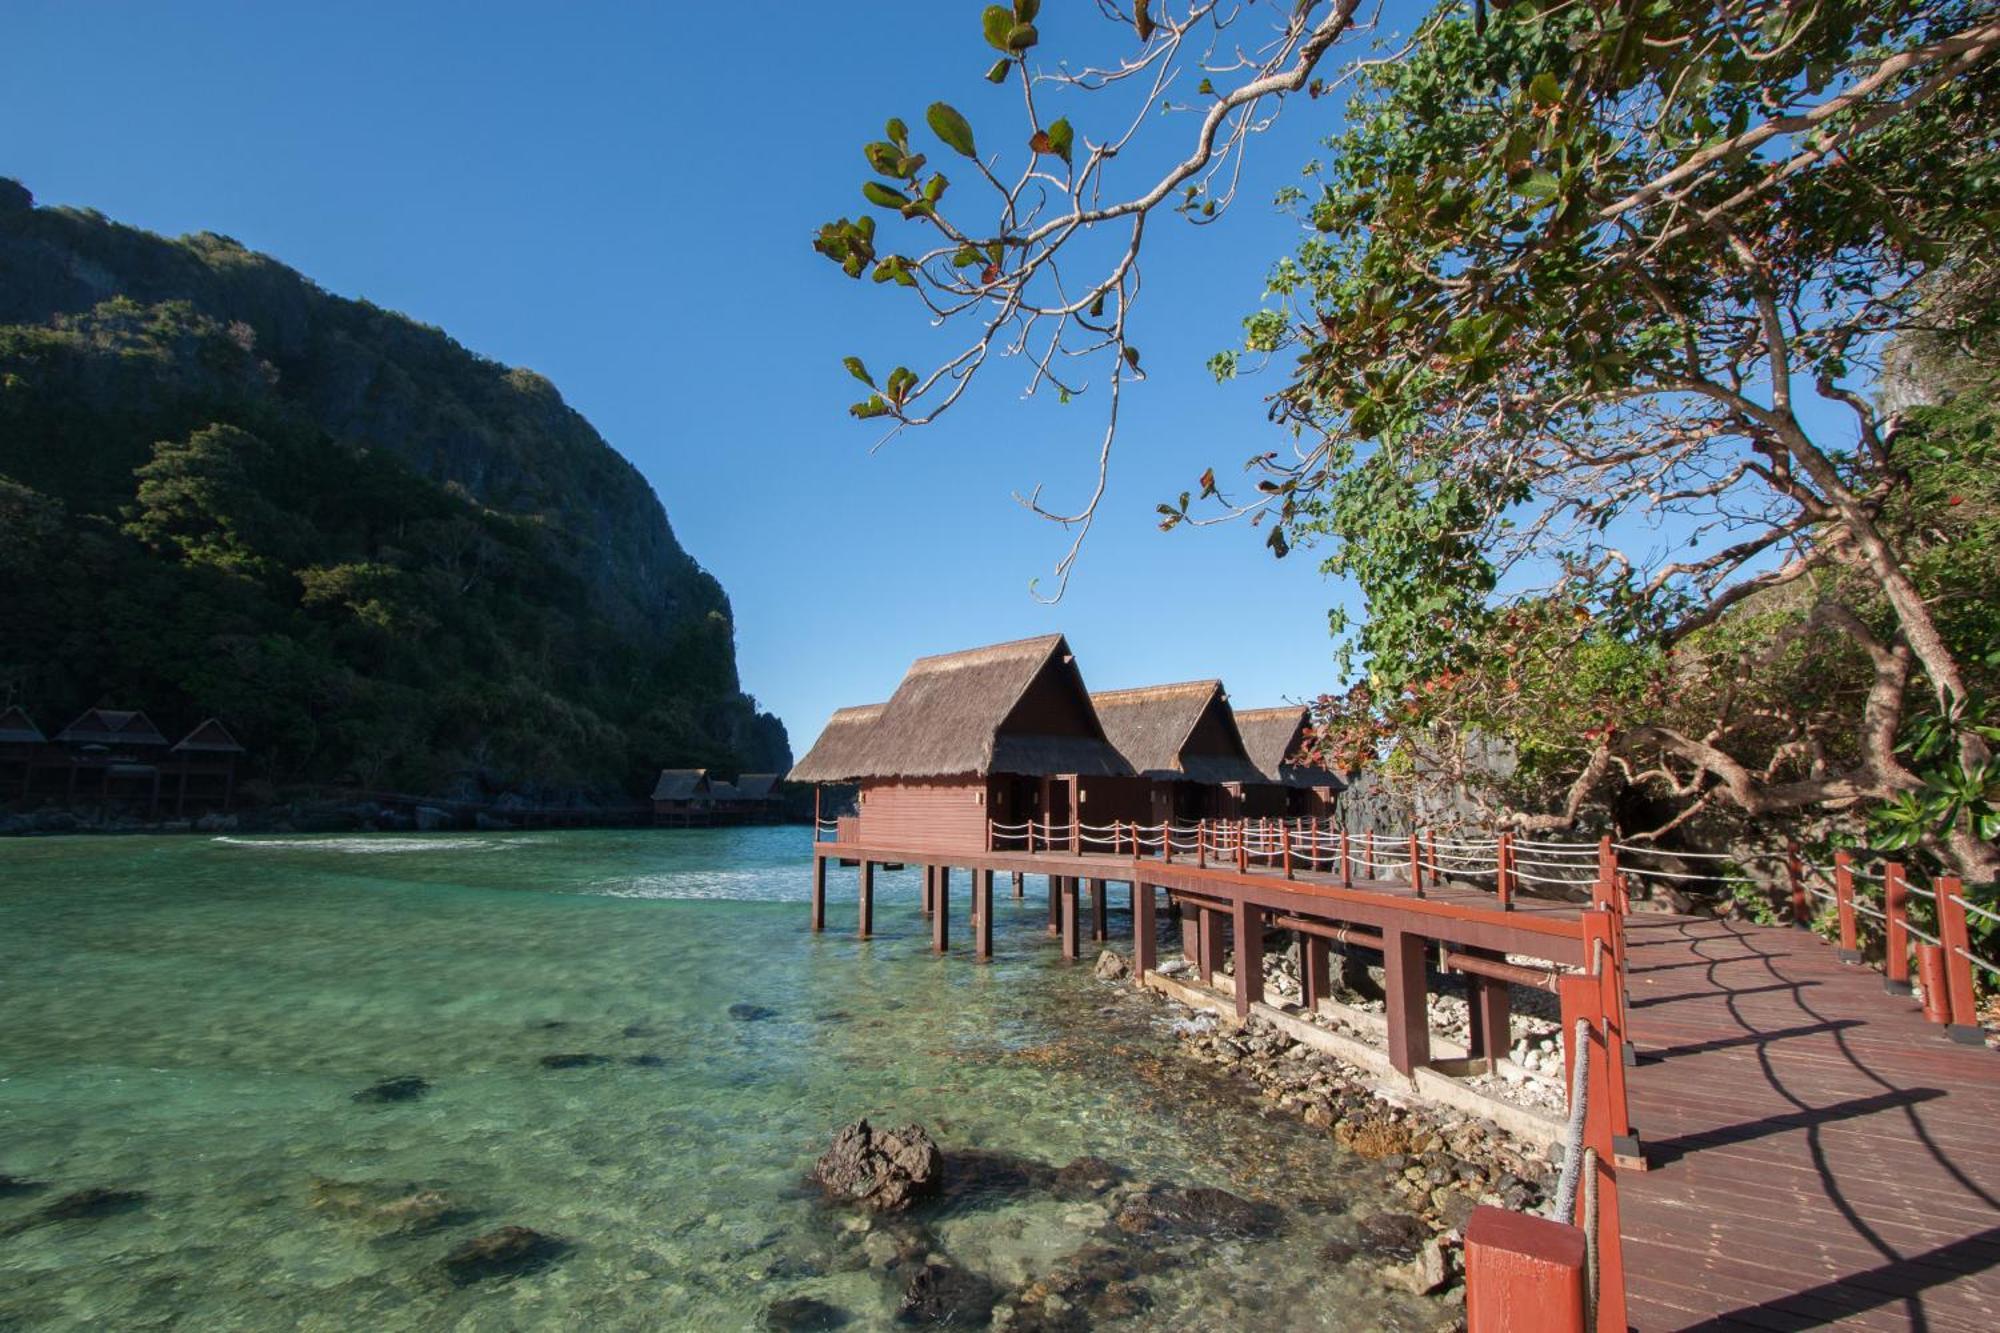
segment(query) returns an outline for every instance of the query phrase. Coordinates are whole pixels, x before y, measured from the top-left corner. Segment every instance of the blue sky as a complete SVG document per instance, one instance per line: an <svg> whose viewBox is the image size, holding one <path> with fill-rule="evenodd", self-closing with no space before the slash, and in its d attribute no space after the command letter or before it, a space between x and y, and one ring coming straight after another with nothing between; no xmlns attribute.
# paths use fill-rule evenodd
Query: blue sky
<svg viewBox="0 0 2000 1333"><path fill-rule="evenodd" d="M0 56L0 171L23 180L43 203L78 204L169 235L212 228L279 257L325 286L441 326L475 351L544 373L657 488L682 541L732 595L744 686L786 720L801 751L835 705L884 697L916 654L1063 629L1094 688L1219 675L1244 706L1303 696L1333 683L1325 610L1341 596L1304 557L1275 562L1244 527L1160 534L1152 510L1213 464L1227 478L1254 449L1281 447L1260 402L1276 380L1217 387L1202 368L1256 302L1268 264L1288 248L1291 225L1264 205L1329 126L1330 102L1307 106L1257 149L1245 204L1222 226L1197 233L1171 220L1153 228L1136 331L1152 379L1128 396L1119 466L1098 527L1061 605L1040 606L1027 591L1062 551L1060 534L1009 498L1041 481L1057 503L1083 492L1101 419L1092 406L1020 402L1021 378L1005 366L942 424L869 454L876 434L845 416L856 389L839 358L857 351L882 368L924 352L924 321L890 291L848 281L808 247L818 223L860 207L861 147L892 113L919 124L927 102L943 95L1000 139L1015 135L1019 105L984 83L976 4L919 0L851 7L860 19L809 18L806 6L16 4ZM1050 5L1041 26L1051 50L1063 41L1062 6ZM1184 145L1187 120L1151 126Z"/></svg>

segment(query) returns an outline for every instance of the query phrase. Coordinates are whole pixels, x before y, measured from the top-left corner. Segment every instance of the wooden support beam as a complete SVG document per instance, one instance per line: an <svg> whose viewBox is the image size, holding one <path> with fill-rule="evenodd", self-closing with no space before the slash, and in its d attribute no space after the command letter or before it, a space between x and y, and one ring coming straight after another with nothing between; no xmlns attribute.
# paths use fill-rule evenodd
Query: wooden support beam
<svg viewBox="0 0 2000 1333"><path fill-rule="evenodd" d="M825 857L816 854L813 859L813 871L811 909L811 931L820 934L825 928L826 906L827 866Z"/></svg>
<svg viewBox="0 0 2000 1333"><path fill-rule="evenodd" d="M932 938L934 952L941 955L948 952L950 946L948 877L944 867L937 867L932 920L933 929Z"/></svg>
<svg viewBox="0 0 2000 1333"><path fill-rule="evenodd" d="M1416 1067L1430 1063L1427 999L1426 958L1428 943L1424 937L1390 926L1383 931L1387 1033L1390 1062L1396 1070L1408 1076Z"/></svg>
<svg viewBox="0 0 2000 1333"><path fill-rule="evenodd" d="M1507 1055L1511 1047L1511 1001L1508 983L1492 976L1468 974L1469 1037L1468 1054L1475 1059L1497 1060ZM1474 957L1487 957L1504 965L1504 957L1485 950L1467 950Z"/></svg>
<svg viewBox="0 0 2000 1333"><path fill-rule="evenodd" d="M1197 971L1201 984L1214 987L1216 977L1220 974L1224 958L1224 914L1219 910L1205 906L1198 909L1200 926Z"/></svg>
<svg viewBox="0 0 2000 1333"><path fill-rule="evenodd" d="M1012 886L1014 898L1022 900L1025 896L1025 873L1020 871L1013 871L1012 876Z"/></svg>
<svg viewBox="0 0 2000 1333"><path fill-rule="evenodd" d="M1178 915L1183 959L1191 965L1198 967L1200 958L1200 933L1199 910L1184 903L1176 903L1175 908Z"/></svg>
<svg viewBox="0 0 2000 1333"><path fill-rule="evenodd" d="M1234 994L1236 1014L1239 1020L1247 1019L1253 1005L1263 1003L1264 997L1263 941L1264 911L1242 898L1232 904L1232 926L1235 948L1234 971Z"/></svg>
<svg viewBox="0 0 2000 1333"><path fill-rule="evenodd" d="M1132 885L1133 903L1133 966L1135 977L1141 979L1156 966L1157 937L1156 932L1156 891L1152 885L1136 882Z"/></svg>
<svg viewBox="0 0 2000 1333"><path fill-rule="evenodd" d="M1075 960L1079 955L1079 906L1080 880L1076 877L1066 875L1062 878L1061 899L1061 927L1062 956L1067 960Z"/></svg>
<svg viewBox="0 0 2000 1333"><path fill-rule="evenodd" d="M1108 885L1106 880L1099 878L1090 880L1090 891L1092 902L1092 941L1099 943L1108 942Z"/></svg>
<svg viewBox="0 0 2000 1333"><path fill-rule="evenodd" d="M1330 942L1322 936L1301 931L1295 933L1299 942L1301 986L1303 1006L1309 1012L1316 1011L1320 1003L1330 997Z"/></svg>
<svg viewBox="0 0 2000 1333"><path fill-rule="evenodd" d="M1048 912L1047 933L1052 936L1060 934L1060 922L1061 876L1052 874L1047 876L1048 888Z"/></svg>
<svg viewBox="0 0 2000 1333"><path fill-rule="evenodd" d="M975 958L982 961L989 961L992 956L993 926L994 870L987 869L975 872L976 889L974 911Z"/></svg>
<svg viewBox="0 0 2000 1333"><path fill-rule="evenodd" d="M863 939L869 938L872 934L874 883L874 862L862 858L859 864L858 936Z"/></svg>
<svg viewBox="0 0 2000 1333"><path fill-rule="evenodd" d="M936 877L937 869L934 865L926 863L923 868L923 881L921 905L922 914L927 917L933 915L936 892Z"/></svg>

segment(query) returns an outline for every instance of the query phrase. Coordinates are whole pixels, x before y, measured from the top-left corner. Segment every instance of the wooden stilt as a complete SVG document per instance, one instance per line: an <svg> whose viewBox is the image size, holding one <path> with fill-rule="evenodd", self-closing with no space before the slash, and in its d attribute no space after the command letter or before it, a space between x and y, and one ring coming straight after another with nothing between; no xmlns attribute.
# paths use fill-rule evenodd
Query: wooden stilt
<svg viewBox="0 0 2000 1333"><path fill-rule="evenodd" d="M1299 933L1301 987L1303 1005L1308 1012L1316 1011L1320 1003L1330 997L1330 942L1322 936Z"/></svg>
<svg viewBox="0 0 2000 1333"><path fill-rule="evenodd" d="M1200 935L1199 910L1183 904L1175 904L1179 919L1183 959L1191 965L1198 966L1200 958Z"/></svg>
<svg viewBox="0 0 2000 1333"><path fill-rule="evenodd" d="M1048 883L1048 912L1047 933L1052 936L1060 934L1060 906L1062 877L1052 874L1047 877Z"/></svg>
<svg viewBox="0 0 2000 1333"><path fill-rule="evenodd" d="M825 930L827 868L826 857L815 855L813 865L813 875L811 909L811 929L815 934Z"/></svg>
<svg viewBox="0 0 2000 1333"><path fill-rule="evenodd" d="M865 939L872 935L874 880L874 862L864 859L859 862L859 889L858 936Z"/></svg>
<svg viewBox="0 0 2000 1333"><path fill-rule="evenodd" d="M1012 883L1013 895L1017 900L1025 897L1025 873L1015 870L1012 874Z"/></svg>
<svg viewBox="0 0 2000 1333"><path fill-rule="evenodd" d="M938 867L935 882L936 891L933 904L934 910L932 918L934 952L941 955L947 953L950 947L948 873L944 867Z"/></svg>
<svg viewBox="0 0 2000 1333"><path fill-rule="evenodd" d="M1235 948L1234 971L1234 1000L1237 1019L1247 1019L1253 1005L1264 1000L1263 937L1264 911L1242 898L1232 904L1232 923Z"/></svg>
<svg viewBox="0 0 2000 1333"><path fill-rule="evenodd" d="M1080 879L1066 875L1062 880L1061 899L1061 924L1062 954L1065 959L1074 960L1079 956L1079 905Z"/></svg>
<svg viewBox="0 0 2000 1333"><path fill-rule="evenodd" d="M922 914L927 917L933 914L935 897L936 875L936 867L926 863L923 868L923 881L921 905Z"/></svg>
<svg viewBox="0 0 2000 1333"><path fill-rule="evenodd" d="M1094 879L1089 882L1092 901L1092 941L1100 943L1108 941L1108 883L1103 879Z"/></svg>
<svg viewBox="0 0 2000 1333"><path fill-rule="evenodd" d="M1390 1061L1395 1069L1407 1075L1418 1066L1428 1064L1430 1058L1425 963L1428 942L1424 938L1391 926L1383 930L1387 1031Z"/></svg>
<svg viewBox="0 0 2000 1333"><path fill-rule="evenodd" d="M1212 986L1221 971L1224 953L1223 913L1215 909L1204 907L1197 912L1200 924L1199 940L1200 956L1197 962L1198 977L1203 985Z"/></svg>
<svg viewBox="0 0 2000 1333"><path fill-rule="evenodd" d="M1470 1027L1469 1054L1472 1058L1493 1061L1506 1056L1511 1047L1511 1004L1508 983L1496 978L1470 975L1468 1000ZM1467 949L1467 954L1504 960L1504 955L1490 951Z"/></svg>
<svg viewBox="0 0 2000 1333"><path fill-rule="evenodd" d="M983 962L992 958L993 923L994 871L988 869L975 872L976 890L974 912L975 957Z"/></svg>
<svg viewBox="0 0 2000 1333"><path fill-rule="evenodd" d="M1132 885L1133 901L1133 966L1135 977L1141 979L1157 965L1156 911L1155 890L1152 885L1136 883Z"/></svg>

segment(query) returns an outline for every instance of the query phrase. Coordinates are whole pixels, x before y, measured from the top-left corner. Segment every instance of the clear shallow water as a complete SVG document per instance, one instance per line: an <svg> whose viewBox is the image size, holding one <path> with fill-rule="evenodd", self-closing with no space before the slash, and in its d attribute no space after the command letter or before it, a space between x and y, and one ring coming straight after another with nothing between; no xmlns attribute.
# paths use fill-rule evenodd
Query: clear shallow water
<svg viewBox="0 0 2000 1333"><path fill-rule="evenodd" d="M927 1125L943 1146L1020 1153L1055 1165L1096 1153L1144 1179L1222 1187L1286 1206L1279 1239L1201 1243L1143 1283L1153 1308L1117 1327L1202 1328L1232 1317L1283 1328L1435 1327L1439 1307L1383 1292L1365 1268L1324 1265L1317 1252L1383 1203L1377 1170L1287 1120L1263 1120L1242 1091L1171 1053L1167 1010L1055 957L1038 880L1023 903L997 893L995 965L931 956L913 869L879 879L876 940L852 939L853 872L834 875L828 935L805 930L810 861L802 828L354 837L53 839L0 841L0 1173L48 1187L0 1198L0 1328L754 1328L774 1298L812 1295L849 1311L857 1328L887 1327L900 1287L866 1264L854 1235L799 1182L835 1127L859 1116ZM1104 1211L1031 1192L965 1200L928 1221L952 1259L1014 1287L1103 1234ZM454 1288L437 1261L464 1239L510 1222L564 1238L571 1251L536 1275ZM336 1206L355 1192L403 1193L416 1184L449 1197L448 1225L415 1234ZM87 1220L37 1220L51 1199L88 1186L144 1192L138 1209ZM421 1100L373 1106L351 1096L379 1079L408 1073L432 1084ZM604 1065L551 1071L541 1057L569 1053L611 1056ZM774 1011L756 1022L731 1017L731 1004ZM953 925L968 930L962 875Z"/></svg>

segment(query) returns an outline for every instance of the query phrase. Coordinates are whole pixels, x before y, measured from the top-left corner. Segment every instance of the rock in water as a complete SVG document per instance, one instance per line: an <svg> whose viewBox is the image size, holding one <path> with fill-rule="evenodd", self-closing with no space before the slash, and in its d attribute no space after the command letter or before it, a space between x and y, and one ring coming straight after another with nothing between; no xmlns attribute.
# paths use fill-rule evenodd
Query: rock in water
<svg viewBox="0 0 2000 1333"><path fill-rule="evenodd" d="M728 1016L735 1020L746 1022L755 1022L777 1017L777 1011L763 1006L747 1003L736 1003L728 1007Z"/></svg>
<svg viewBox="0 0 2000 1333"><path fill-rule="evenodd" d="M1095 974L1099 979L1114 980L1124 980L1130 973L1130 968L1125 959L1113 950L1105 949L1100 954L1095 967Z"/></svg>
<svg viewBox="0 0 2000 1333"><path fill-rule="evenodd" d="M90 1187L61 1197L39 1210L37 1216L48 1221L95 1219L135 1211L143 1205L147 1197L143 1192Z"/></svg>
<svg viewBox="0 0 2000 1333"><path fill-rule="evenodd" d="M849 1321L846 1311L811 1297L789 1297L772 1302L764 1312L762 1326L769 1333L816 1333L820 1330L832 1330L844 1327Z"/></svg>
<svg viewBox="0 0 2000 1333"><path fill-rule="evenodd" d="M1380 1270L1379 1276L1385 1285L1419 1296L1427 1295L1439 1289L1448 1281L1450 1273L1441 1245L1436 1239L1427 1239L1422 1244L1415 1257L1405 1264L1389 1265Z"/></svg>
<svg viewBox="0 0 2000 1333"><path fill-rule="evenodd" d="M1260 1238L1275 1235L1283 1228L1283 1213L1274 1205L1246 1200L1227 1191L1208 1187L1170 1188L1157 1187L1131 1196L1114 1220L1117 1227L1128 1234L1162 1233L1174 1236Z"/></svg>
<svg viewBox="0 0 2000 1333"><path fill-rule="evenodd" d="M857 1202L879 1212L898 1212L920 1199L937 1193L942 1183L943 1156L924 1128L914 1124L891 1130L876 1131L865 1118L841 1129L815 1166L813 1176L829 1194L846 1201Z"/></svg>
<svg viewBox="0 0 2000 1333"><path fill-rule="evenodd" d="M544 1069L567 1069L600 1066L609 1063L611 1057L602 1054L586 1053L560 1053L542 1056L539 1062Z"/></svg>
<svg viewBox="0 0 2000 1333"><path fill-rule="evenodd" d="M440 1262L454 1285L465 1286L487 1279L525 1275L546 1267L566 1253L569 1247L565 1242L518 1225L508 1225L470 1240L454 1250Z"/></svg>
<svg viewBox="0 0 2000 1333"><path fill-rule="evenodd" d="M983 1329L989 1325L999 1294L993 1283L981 1275L948 1263L928 1263L909 1280L895 1317L899 1323Z"/></svg>
<svg viewBox="0 0 2000 1333"><path fill-rule="evenodd" d="M417 1075L402 1075L383 1079L368 1087L352 1094L352 1100L359 1103L389 1103L413 1101L423 1097L431 1088L426 1080Z"/></svg>
<svg viewBox="0 0 2000 1333"><path fill-rule="evenodd" d="M41 1192L48 1188L46 1184L0 1173L0 1198L13 1197Z"/></svg>

